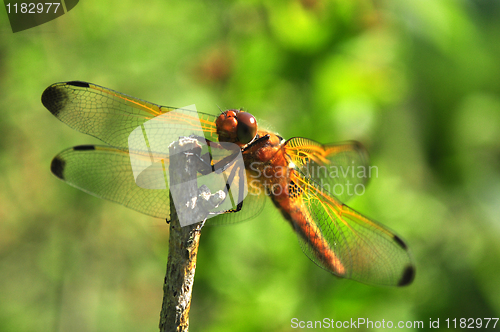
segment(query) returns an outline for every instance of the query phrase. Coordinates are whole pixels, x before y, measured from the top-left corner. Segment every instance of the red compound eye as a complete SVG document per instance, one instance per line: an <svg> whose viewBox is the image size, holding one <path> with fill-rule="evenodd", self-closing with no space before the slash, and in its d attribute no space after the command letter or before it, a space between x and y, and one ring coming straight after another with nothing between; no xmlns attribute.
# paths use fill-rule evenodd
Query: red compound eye
<svg viewBox="0 0 500 332"><path fill-rule="evenodd" d="M246 144L253 140L257 132L257 122L254 116L247 112L239 111L236 116L238 121L237 130L238 139L241 144Z"/></svg>

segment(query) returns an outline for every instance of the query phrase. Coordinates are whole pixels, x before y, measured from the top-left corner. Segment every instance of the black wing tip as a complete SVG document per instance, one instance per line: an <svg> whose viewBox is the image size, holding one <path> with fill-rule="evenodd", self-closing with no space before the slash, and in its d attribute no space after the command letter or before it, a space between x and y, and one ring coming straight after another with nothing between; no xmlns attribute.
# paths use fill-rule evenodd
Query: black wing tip
<svg viewBox="0 0 500 332"><path fill-rule="evenodd" d="M68 85L70 85L78 87L88 88L90 87L90 83L82 81L70 81L65 83Z"/></svg>
<svg viewBox="0 0 500 332"><path fill-rule="evenodd" d="M94 150L96 149L94 145L82 145L78 146L74 146L72 149L75 151L83 151Z"/></svg>
<svg viewBox="0 0 500 332"><path fill-rule="evenodd" d="M366 150L366 148L360 141L354 140L350 140L352 141L347 141L357 150Z"/></svg>
<svg viewBox="0 0 500 332"><path fill-rule="evenodd" d="M398 284L398 286L406 286L412 283L415 277L416 271L415 267L412 265L410 265L406 267L400 280Z"/></svg>
<svg viewBox="0 0 500 332"><path fill-rule="evenodd" d="M406 244L401 238L396 235L393 236L393 237L396 242L404 249L407 250L408 248Z"/></svg>
<svg viewBox="0 0 500 332"><path fill-rule="evenodd" d="M51 170L54 175L63 180L64 180L64 175L65 161L59 158L61 157L57 156L52 160L51 165Z"/></svg>
<svg viewBox="0 0 500 332"><path fill-rule="evenodd" d="M42 94L41 101L44 106L55 116L57 117L60 112L65 106L68 100L68 96L66 91L63 86L68 85L77 87L88 88L90 87L90 83L85 82L81 81L68 81L70 82L58 83L53 84L46 88Z"/></svg>
<svg viewBox="0 0 500 332"><path fill-rule="evenodd" d="M414 279L416 270L414 266L413 265L409 265L404 268L404 270L402 276L398 284L398 286L405 286L411 284ZM393 237L400 247L407 251L408 249L407 245L406 244L401 238L396 235L393 236Z"/></svg>
<svg viewBox="0 0 500 332"><path fill-rule="evenodd" d="M369 162L370 156L368 150L364 144L358 141L354 140L350 141L356 151L362 156L366 165L367 167Z"/></svg>
<svg viewBox="0 0 500 332"><path fill-rule="evenodd" d="M61 110L65 107L68 97L66 92L57 84L53 84L45 89L42 94L41 101L44 106L55 116L57 117Z"/></svg>

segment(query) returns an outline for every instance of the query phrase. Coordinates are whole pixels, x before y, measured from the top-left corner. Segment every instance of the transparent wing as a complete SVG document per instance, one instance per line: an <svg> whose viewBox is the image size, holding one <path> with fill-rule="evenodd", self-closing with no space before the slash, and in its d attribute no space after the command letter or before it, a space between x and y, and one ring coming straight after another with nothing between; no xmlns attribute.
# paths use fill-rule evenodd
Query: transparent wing
<svg viewBox="0 0 500 332"><path fill-rule="evenodd" d="M109 89L90 83L73 81L56 83L48 87L42 94L42 103L51 113L64 123L81 132L96 137L106 143L116 147L127 149L129 136L134 130L153 118L158 117L159 121L154 122L150 132L161 139L162 135L175 136L177 130L185 136L186 131L198 136L203 137L215 142L217 141L215 122L215 116L201 113L187 109L183 110L182 114L171 116L164 120L160 116L179 109L155 104ZM169 127L165 127L163 121L167 122ZM169 134L164 132L168 128Z"/></svg>
<svg viewBox="0 0 500 332"><path fill-rule="evenodd" d="M206 225L219 225L230 224L248 220L260 214L265 205L266 198L265 189L259 181L255 180L251 180L247 185L248 192L239 211L231 210L224 214L212 218L207 221ZM253 178L247 175L247 179L251 179Z"/></svg>
<svg viewBox="0 0 500 332"><path fill-rule="evenodd" d="M115 202L150 216L166 219L170 219L170 203L168 182L166 177L169 160L163 156L156 155L155 159L163 159L159 162L151 163L135 180L130 160L131 153L134 159L141 159L147 162L151 161L151 154L138 151L130 151L104 146L85 145L71 148L62 152L53 159L51 169L56 176L73 186L92 195ZM234 213L230 211L210 219L208 224L218 225L237 222L251 218L256 215L262 210L265 200L262 188L250 183L248 187L248 193L243 203L240 211ZM234 191L233 195L237 195L240 178L236 177L231 182ZM231 202L227 199L227 205L231 207ZM200 179L204 176L198 173Z"/></svg>
<svg viewBox="0 0 500 332"><path fill-rule="evenodd" d="M415 269L407 247L403 240L386 227L374 221L367 218L344 204L305 175L296 170L291 172L289 193L292 201L291 214L291 221L298 235L304 253L319 266L338 276L369 284L392 286L402 286L411 283L414 277Z"/></svg>
<svg viewBox="0 0 500 332"><path fill-rule="evenodd" d="M52 170L55 175L72 185L95 196L113 201L148 215L170 219L169 189L167 180L169 171L168 150L169 143L181 136L193 135L205 138L212 142L218 142L215 124L216 117L187 108L181 109L157 105L119 92L86 82L73 81L52 84L42 93L42 103L56 117L74 129L98 138L114 147L90 146L81 146L66 150L55 157L52 163ZM212 224L230 223L248 219L262 211L265 196L249 195L237 213L228 213L216 217ZM215 163L230 157L233 152L220 146L209 149L207 145L203 145L202 154L211 153L211 159L205 158L205 162ZM241 179L237 177L231 180L235 185L232 190L237 192ZM229 198L220 209L226 205L231 206ZM200 181L207 172L198 174ZM250 188L249 193L254 189Z"/></svg>
<svg viewBox="0 0 500 332"><path fill-rule="evenodd" d="M87 145L74 147L63 151L52 160L51 169L56 176L73 186L92 195L112 201L148 215L165 219L170 219L169 191L162 189L144 189L136 184L131 167L129 151L110 147ZM140 181L152 185L165 188L165 180L156 176L148 176L148 174L159 174L153 169L162 167L161 163L152 166L151 173L145 171ZM147 154L141 155L137 153L136 158L151 158Z"/></svg>
<svg viewBox="0 0 500 332"><path fill-rule="evenodd" d="M346 202L356 194L364 192L364 188L371 174L372 168L368 166L369 160L368 153L361 143L355 141L351 141L335 144L324 145L308 139L297 137L289 140L285 143L285 152L301 173L306 175L311 179L334 195L342 202Z"/></svg>

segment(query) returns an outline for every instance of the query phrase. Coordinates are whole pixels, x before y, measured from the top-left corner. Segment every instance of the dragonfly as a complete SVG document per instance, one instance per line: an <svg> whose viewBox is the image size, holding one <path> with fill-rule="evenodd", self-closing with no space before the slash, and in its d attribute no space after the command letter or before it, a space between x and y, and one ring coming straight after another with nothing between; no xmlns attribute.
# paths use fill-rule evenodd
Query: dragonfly
<svg viewBox="0 0 500 332"><path fill-rule="evenodd" d="M350 141L325 145L306 138L296 137L286 140L277 134L259 127L254 116L240 109L229 109L216 115L187 110L169 118L169 128L191 129L192 135L214 146L225 143L235 144L243 156L245 176L248 181L248 193L237 209L230 209L207 221L207 224L227 224L255 217L262 209L268 196L297 234L302 249L306 256L320 267L339 277L350 279L366 284L386 286L404 286L412 283L416 271L412 256L404 240L387 227L363 215L345 204L355 195L347 190L340 191L335 189L365 185L368 176L359 176L353 169L368 169L368 154L360 142ZM155 104L94 84L78 81L54 83L42 93L42 104L57 118L72 128L101 140L107 145L81 145L64 150L54 158L51 164L51 172L65 182L92 195L115 202L150 216L170 220L169 189L147 189L137 185L131 164L131 155L141 158L141 152L128 149L128 138L132 131L149 121L176 112L177 108ZM217 162L204 160L213 168L224 168L228 155Z"/></svg>

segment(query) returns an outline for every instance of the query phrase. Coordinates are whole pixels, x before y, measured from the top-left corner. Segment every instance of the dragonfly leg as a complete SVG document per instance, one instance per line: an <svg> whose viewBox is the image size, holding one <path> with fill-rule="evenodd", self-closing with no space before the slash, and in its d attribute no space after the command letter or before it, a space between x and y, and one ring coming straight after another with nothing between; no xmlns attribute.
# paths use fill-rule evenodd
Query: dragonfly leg
<svg viewBox="0 0 500 332"><path fill-rule="evenodd" d="M190 137L197 139L201 143L205 143L209 146L214 148L225 149L233 152L229 155L215 163L213 161L210 151L199 157L201 167L198 171L203 175L206 175L212 172L222 173L223 172L236 162L236 158L241 151L237 145L232 144L226 145L211 141L203 137L191 135ZM243 206L243 202L245 185L245 171L243 166L241 165L233 168L230 173L229 177L227 178L225 188L223 190L227 197L232 184L237 173L241 183L238 186L238 203L235 208L225 211L226 212L237 212L241 210ZM260 141L269 139L269 134L259 139Z"/></svg>
<svg viewBox="0 0 500 332"><path fill-rule="evenodd" d="M202 175L206 175L211 172L215 172L220 173L226 170L230 166L231 162L235 161L237 156L241 151L237 145L233 144L229 144L221 145L220 143L214 142L209 140L204 137L192 135L190 137L197 139L200 143L204 143L210 147L232 151L232 153L215 163L213 161L211 152L208 152L199 157L201 164L199 171Z"/></svg>
<svg viewBox="0 0 500 332"><path fill-rule="evenodd" d="M245 187L245 172L244 168L240 166L241 167L236 167L232 169L230 174L226 181L226 185L224 189L224 192L227 196L236 175L236 172L238 172L238 176L240 180L239 179L240 182L238 186L238 203L235 208L225 211L225 213L232 212L237 212L241 210L243 206L244 195Z"/></svg>

